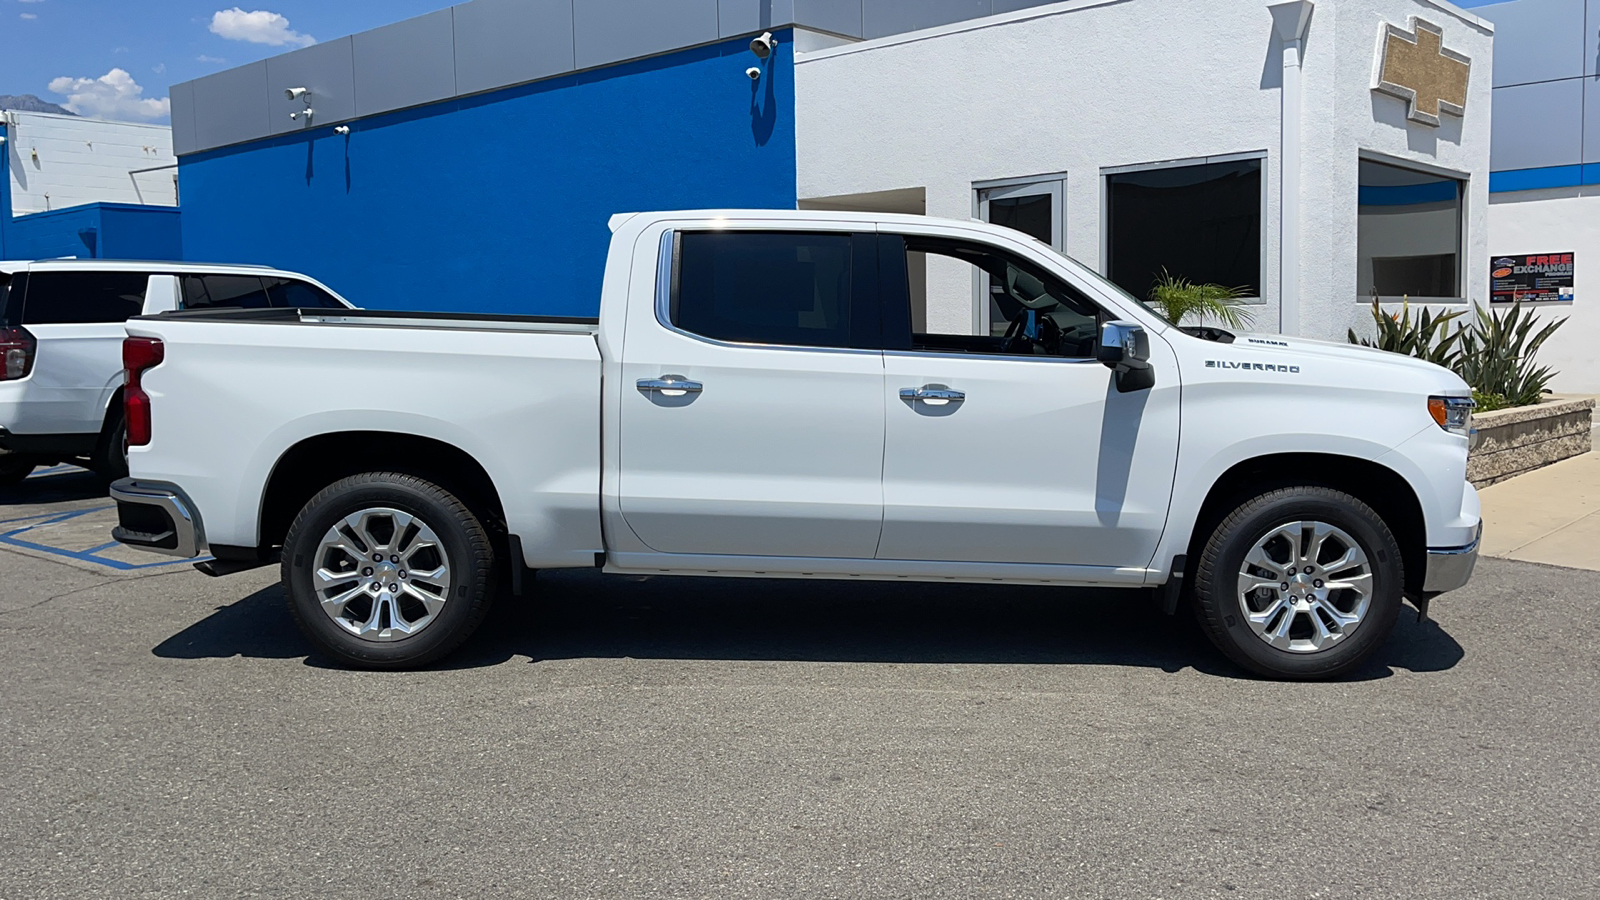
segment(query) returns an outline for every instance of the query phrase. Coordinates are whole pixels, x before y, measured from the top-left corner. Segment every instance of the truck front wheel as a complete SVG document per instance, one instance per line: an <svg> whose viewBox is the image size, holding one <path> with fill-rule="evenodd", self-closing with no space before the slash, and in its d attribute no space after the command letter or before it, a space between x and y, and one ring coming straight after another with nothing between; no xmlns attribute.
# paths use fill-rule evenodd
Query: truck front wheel
<svg viewBox="0 0 1600 900"><path fill-rule="evenodd" d="M1242 503L1221 521L1207 540L1196 571L1195 591L1199 616L1209 637L1229 658L1249 670L1268 677L1299 680L1334 678L1360 666L1389 637L1401 606L1404 580L1401 552L1389 528L1370 507L1350 495L1324 487L1303 486L1277 489Z"/></svg>
<svg viewBox="0 0 1600 900"><path fill-rule="evenodd" d="M355 475L321 490L300 512L285 538L281 576L291 612L304 633L324 653L345 664L359 668L396 669L423 666L455 650L479 626L491 602L492 544L482 524L468 507L445 489L411 475L388 472Z"/></svg>

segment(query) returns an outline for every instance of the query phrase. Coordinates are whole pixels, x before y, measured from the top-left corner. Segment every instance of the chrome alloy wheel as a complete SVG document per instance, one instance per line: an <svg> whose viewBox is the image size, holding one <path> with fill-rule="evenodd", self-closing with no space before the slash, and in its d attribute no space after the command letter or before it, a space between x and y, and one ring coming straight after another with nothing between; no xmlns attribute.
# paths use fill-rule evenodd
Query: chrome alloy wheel
<svg viewBox="0 0 1600 900"><path fill-rule="evenodd" d="M1326 649L1347 637L1364 620L1373 596L1373 572L1367 556L1353 537L1338 527L1320 521L1296 521L1283 524L1259 539L1245 556L1238 578L1238 595L1242 613L1257 636L1275 648L1296 653L1312 653Z"/></svg>
<svg viewBox="0 0 1600 900"><path fill-rule="evenodd" d="M324 612L341 628L362 639L377 642L396 641L416 634L435 622L449 596L450 582L449 564L437 535L423 520L394 508L369 508L350 514L329 529L318 546L313 576L316 595Z"/></svg>

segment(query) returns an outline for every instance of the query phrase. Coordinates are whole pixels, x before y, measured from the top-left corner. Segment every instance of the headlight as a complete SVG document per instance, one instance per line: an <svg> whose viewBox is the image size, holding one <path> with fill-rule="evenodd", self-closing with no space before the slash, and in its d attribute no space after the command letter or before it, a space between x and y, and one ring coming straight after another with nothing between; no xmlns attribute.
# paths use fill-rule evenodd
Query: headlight
<svg viewBox="0 0 1600 900"><path fill-rule="evenodd" d="M1470 437L1472 432L1472 411L1476 405L1472 399L1464 397L1443 397L1435 396L1428 399L1429 412L1438 425L1446 431L1465 437Z"/></svg>

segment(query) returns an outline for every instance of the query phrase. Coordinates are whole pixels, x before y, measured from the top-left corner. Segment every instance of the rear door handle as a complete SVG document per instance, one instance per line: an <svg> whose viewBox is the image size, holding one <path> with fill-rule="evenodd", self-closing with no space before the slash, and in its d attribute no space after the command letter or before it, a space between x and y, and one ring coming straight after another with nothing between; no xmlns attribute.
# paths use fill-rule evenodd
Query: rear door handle
<svg viewBox="0 0 1600 900"><path fill-rule="evenodd" d="M944 385L931 384L916 388L903 388L898 392L901 399L911 401L920 401L933 405L943 405L953 402L963 401L965 397L964 392L951 389Z"/></svg>
<svg viewBox="0 0 1600 900"><path fill-rule="evenodd" d="M703 384L686 378L684 376L667 374L655 379L639 379L636 384L640 391L646 393L657 393L667 397L680 397L690 394L697 394L703 391Z"/></svg>

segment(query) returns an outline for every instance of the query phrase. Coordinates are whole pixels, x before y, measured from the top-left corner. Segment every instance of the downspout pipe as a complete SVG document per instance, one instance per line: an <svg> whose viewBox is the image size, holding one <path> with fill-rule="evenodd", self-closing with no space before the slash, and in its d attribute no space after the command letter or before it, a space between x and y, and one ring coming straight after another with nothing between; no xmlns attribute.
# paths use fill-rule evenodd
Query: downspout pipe
<svg viewBox="0 0 1600 900"><path fill-rule="evenodd" d="M1305 37L1314 7L1312 0L1298 0L1267 7L1273 18L1275 35L1282 45L1281 122L1280 151L1280 201L1279 332L1286 335L1299 335L1301 328L1300 260L1302 192L1301 187L1302 65Z"/></svg>

